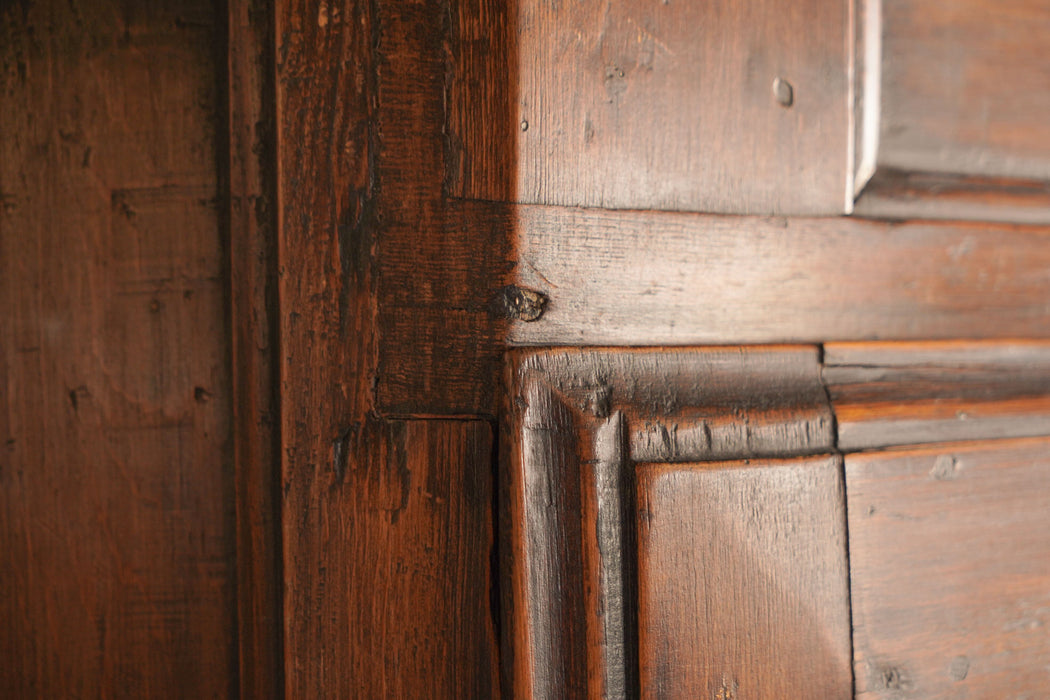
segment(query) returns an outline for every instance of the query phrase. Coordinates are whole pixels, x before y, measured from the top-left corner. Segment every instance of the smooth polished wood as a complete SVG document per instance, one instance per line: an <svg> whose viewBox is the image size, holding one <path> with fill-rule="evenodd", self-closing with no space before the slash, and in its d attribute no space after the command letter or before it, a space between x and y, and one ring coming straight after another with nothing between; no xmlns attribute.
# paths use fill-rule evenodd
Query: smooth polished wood
<svg viewBox="0 0 1050 700"><path fill-rule="evenodd" d="M846 456L846 460L857 697L867 698L1039 697L1050 684L1050 638L1046 633L1050 603L1050 533L1046 525L1050 504L1050 439L1039 439L952 444Z"/></svg>
<svg viewBox="0 0 1050 700"><path fill-rule="evenodd" d="M510 39L510 60L495 77L495 90L470 67L469 57L453 49L453 56L468 63L451 65L451 102L470 107L452 107L450 128L455 164L450 192L463 197L561 205L749 213L835 214L847 211L852 202L850 171L849 39L852 29L849 3L815 0L786 4L768 1L684 3L657 2L559 3L517 0L506 10L477 15L477 22L489 21L487 37ZM484 133L510 139L508 156L498 157ZM488 102L505 89L510 92L509 109Z"/></svg>
<svg viewBox="0 0 1050 700"><path fill-rule="evenodd" d="M0 697L11 698L131 697L140 698L229 698L237 693L237 624L233 456L231 452L231 387L223 197L217 166L225 129L219 85L223 19L212 3L41 2L0 6L0 513Z"/></svg>
<svg viewBox="0 0 1050 700"><path fill-rule="evenodd" d="M632 697L637 687L634 594L633 462L641 459L685 462L708 459L819 454L833 449L832 419L820 378L816 347L785 346L761 348L554 350L521 350L508 355L501 442L501 500L504 687L513 697Z"/></svg>
<svg viewBox="0 0 1050 700"><path fill-rule="evenodd" d="M1050 343L1030 340L1018 341L875 343L831 343L825 345L822 375L835 411L838 449L848 451L888 446L935 442L1036 436L1050 433Z"/></svg>
<svg viewBox="0 0 1050 700"><path fill-rule="evenodd" d="M794 460L758 460L693 464L641 464L637 466L639 645L642 697L677 698L851 698L851 645L844 500L840 460L836 457L812 457Z"/></svg>

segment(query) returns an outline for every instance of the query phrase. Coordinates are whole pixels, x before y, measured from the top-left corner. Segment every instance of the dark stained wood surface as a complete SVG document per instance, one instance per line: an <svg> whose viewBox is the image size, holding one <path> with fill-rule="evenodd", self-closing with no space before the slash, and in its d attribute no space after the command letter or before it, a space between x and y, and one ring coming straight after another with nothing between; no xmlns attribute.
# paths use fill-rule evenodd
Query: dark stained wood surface
<svg viewBox="0 0 1050 700"><path fill-rule="evenodd" d="M0 696L7 698L125 697L148 698L229 698L237 693L235 526L226 269L217 163L222 125L217 46L223 46L222 20L211 3L40 2L0 6L0 398Z"/></svg>
<svg viewBox="0 0 1050 700"><path fill-rule="evenodd" d="M787 4L760 0L687 3L617 1L609 3L549 3L536 0L518 0L506 10L476 15L475 24L485 23L493 44L509 33L511 58L501 73L473 70L473 49L453 52L450 128L454 163L451 193L465 197L565 205L751 213L835 214L847 211L852 201L849 154L849 9L847 3L816 0ZM510 91L509 109L490 100ZM511 143L495 146L486 133Z"/></svg>
<svg viewBox="0 0 1050 700"><path fill-rule="evenodd" d="M1045 631L1050 621L1050 536L1047 521L1050 510L1050 439L953 444L846 456L857 697L863 698L1042 697L1050 685L1050 638Z"/></svg>
<svg viewBox="0 0 1050 700"><path fill-rule="evenodd" d="M389 342L397 282L380 282L381 264L393 262L411 234L442 250L432 223L439 214L442 145L426 142L435 107L432 98L417 99L431 84L419 81L419 69L440 68L440 13L434 3L302 2L280 4L276 17L281 427L286 697L488 697L498 695L498 655L491 604L492 514L492 428L486 421L392 421L378 416L378 377L419 370L398 368L405 357L384 355L384 369L378 370L381 343ZM419 171L434 174L438 185L422 178ZM419 355L422 365L437 358ZM377 310L378 297L390 305Z"/></svg>
<svg viewBox="0 0 1050 700"><path fill-rule="evenodd" d="M1050 179L1050 122L1044 116L1050 109L1050 59L1045 50L1045 39L1050 29L1050 6L1042 0L1019 0L1005 5L984 0L958 0L949 4L931 0L881 2L882 20L881 110L878 167L908 171L1039 179Z"/></svg>
<svg viewBox="0 0 1050 700"><path fill-rule="evenodd" d="M826 343L822 375L835 411L838 449L852 451L886 446L949 441L1035 436L1050 433L1050 343L1030 341L871 343Z"/></svg>
<svg viewBox="0 0 1050 700"><path fill-rule="evenodd" d="M637 466L639 653L642 698L844 698L852 698L850 622L843 484L838 457L813 457L789 461L771 460L693 464L641 464Z"/></svg>
<svg viewBox="0 0 1050 700"><path fill-rule="evenodd" d="M239 692L243 698L281 698L283 691L283 676L280 551L280 450L278 430L277 321L276 190L274 128L274 63L273 10L264 0L231 0L226 3L227 46L225 72L228 159L220 158L220 172L224 173L228 206L230 295L229 300L233 394L232 444L236 478L237 546L237 612L239 655Z"/></svg>

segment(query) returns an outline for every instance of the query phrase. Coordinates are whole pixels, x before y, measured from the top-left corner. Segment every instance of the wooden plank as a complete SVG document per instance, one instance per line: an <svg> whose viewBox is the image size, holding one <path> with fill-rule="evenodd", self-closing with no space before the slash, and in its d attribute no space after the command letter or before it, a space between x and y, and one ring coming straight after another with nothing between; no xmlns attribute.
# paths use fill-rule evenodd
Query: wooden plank
<svg viewBox="0 0 1050 700"><path fill-rule="evenodd" d="M1040 439L960 444L846 456L857 697L876 698L1039 697L1050 685L1050 639L1045 632L1050 620L1050 533L1046 526L1050 503L1050 440Z"/></svg>
<svg viewBox="0 0 1050 700"><path fill-rule="evenodd" d="M558 3L518 0L505 13L489 13L490 36L505 36L505 22L512 23L510 58L502 73L481 72L510 91L509 105L488 103L491 83L482 81L465 55L466 68L452 64L451 101L479 108L473 115L453 107L449 126L458 161L451 193L466 197L561 205L751 213L832 214L846 212L852 201L849 148L852 131L849 98L851 20L849 3L812 0L787 4L764 0L675 3L660 2ZM506 140L515 162L493 157L495 149L480 135L488 131ZM504 173L513 168L513 179L509 184Z"/></svg>
<svg viewBox="0 0 1050 700"><path fill-rule="evenodd" d="M1035 436L1050 433L1050 343L1034 341L945 342L881 343L833 343L825 345L823 376L835 411L839 450L854 450L916 443Z"/></svg>
<svg viewBox="0 0 1050 700"><path fill-rule="evenodd" d="M284 572L285 690L286 697L487 697L498 695L498 654L490 605L492 540L492 433L484 421L387 421L378 417L374 398L381 330L390 319L377 313L378 274L390 251L379 244L383 235L395 242L433 215L431 188L406 169L411 157L396 140L416 138L409 130L389 129L380 144L376 108L381 85L388 108L381 115L402 114L414 125L433 114L406 88L418 73L397 74L402 61L432 61L412 53L415 41L431 41L435 5L315 1L280 3L276 17L278 71L277 104L282 493L282 535ZM381 180L392 199L384 206L376 199ZM386 170L376 165L381 147ZM377 44L392 52L377 57Z"/></svg>
<svg viewBox="0 0 1050 700"><path fill-rule="evenodd" d="M549 300L538 321L511 321L507 337L512 344L711 344L832 341L839 340L1050 336L1046 299L1050 291L1048 229L988 224L886 223L847 219L773 219L524 206L516 208L517 234L515 284L544 294Z"/></svg>
<svg viewBox="0 0 1050 700"><path fill-rule="evenodd" d="M879 167L908 171L1044 180L1050 178L1050 122L1043 117L1050 109L1050 75L1044 45L1050 26L1050 6L1041 0L1019 0L1006 6L981 0L961 0L947 4L932 0L910 0L882 3L882 83Z"/></svg>
<svg viewBox="0 0 1050 700"><path fill-rule="evenodd" d="M219 68L216 47L224 44L220 18L211 2L152 3L132 6L121 2L70 3L45 0L0 8L0 306L0 591L0 696L11 698L122 697L148 698L233 697L237 692L235 539L226 269L216 156L220 148Z"/></svg>
<svg viewBox="0 0 1050 700"><path fill-rule="evenodd" d="M274 47L272 7L261 0L230 0L226 5L227 52L225 81L229 158L220 160L220 171L227 172L229 244L230 308L233 399L232 429L237 531L237 614L239 650L239 691L242 697L279 699L283 691L283 676L280 551L280 448L278 430L277 322L276 193L274 126Z"/></svg>
<svg viewBox="0 0 1050 700"><path fill-rule="evenodd" d="M849 596L843 486L838 457L813 457L789 461L766 460L696 464L641 464L637 466L639 646L642 696L666 698L852 698Z"/></svg>

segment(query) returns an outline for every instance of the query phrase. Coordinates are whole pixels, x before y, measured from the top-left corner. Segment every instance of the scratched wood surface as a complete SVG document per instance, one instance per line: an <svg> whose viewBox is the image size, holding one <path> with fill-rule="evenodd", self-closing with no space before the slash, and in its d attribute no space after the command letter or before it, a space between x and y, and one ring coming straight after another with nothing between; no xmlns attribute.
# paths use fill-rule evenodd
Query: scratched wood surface
<svg viewBox="0 0 1050 700"><path fill-rule="evenodd" d="M222 17L206 2L118 3L40 2L0 6L0 396L0 696L11 698L114 697L230 697L236 693L234 472L230 448L231 398L224 247L217 163L222 123L216 46L223 46Z"/></svg>
<svg viewBox="0 0 1050 700"><path fill-rule="evenodd" d="M761 460L691 464L637 464L639 655L642 697L677 698L852 698L849 592L843 486L839 457L811 457L791 461Z"/></svg>
<svg viewBox="0 0 1050 700"><path fill-rule="evenodd" d="M274 80L273 11L264 0L231 0L226 3L227 49L225 59L226 124L228 129L227 158L219 157L220 171L227 173L229 242L229 307L233 392L232 441L236 480L237 546L237 608L240 696L248 698L279 698L283 691L283 678L280 552L280 450L278 437L279 381L277 376L276 237L276 183L274 169Z"/></svg>
<svg viewBox="0 0 1050 700"><path fill-rule="evenodd" d="M1042 438L952 444L850 455L846 457L856 685L858 698L1042 697L1050 684L1050 639L1045 630L1050 621L1050 541L1046 515L1050 510L1050 439Z"/></svg>
<svg viewBox="0 0 1050 700"><path fill-rule="evenodd" d="M441 17L435 3L313 2L282 3L276 17L279 230L278 239L281 364L282 537L284 576L285 685L287 697L486 697L498 695L498 655L490 603L492 540L492 440L490 424L477 420L395 421L378 416L379 375L406 358L386 356L380 371L381 332L391 331L393 305L378 309L377 302L398 292L378 277L410 235L442 251L432 223L440 213L442 142L430 143L434 98L416 99L432 85L418 71L440 68L440 37ZM422 177L432 169L437 184Z"/></svg>
<svg viewBox="0 0 1050 700"><path fill-rule="evenodd" d="M480 108L450 112L450 133L455 162L449 191L463 197L550 204L749 213L837 214L848 210L849 132L848 3L817 0L787 4L762 0L679 3L658 2L560 3L519 0L503 11L477 16L490 24L488 36L504 36L509 22L514 57L496 77L511 94L510 110L485 103L495 93L469 69L452 68L451 101ZM496 157L486 131L510 140L510 156Z"/></svg>

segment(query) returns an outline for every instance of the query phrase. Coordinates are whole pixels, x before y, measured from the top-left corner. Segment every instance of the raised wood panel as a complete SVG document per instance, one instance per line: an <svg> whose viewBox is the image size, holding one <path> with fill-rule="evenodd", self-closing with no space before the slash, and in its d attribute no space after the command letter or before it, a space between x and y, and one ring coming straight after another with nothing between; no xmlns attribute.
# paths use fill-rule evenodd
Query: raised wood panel
<svg viewBox="0 0 1050 700"><path fill-rule="evenodd" d="M762 460L692 464L641 464L637 466L639 656L642 698L852 698L850 619L843 487L839 457L813 457L788 461Z"/></svg>
<svg viewBox="0 0 1050 700"><path fill-rule="evenodd" d="M519 0L502 9L479 13L455 36L467 46L453 46L450 91L451 193L464 197L562 205L748 213L837 214L848 210L852 203L849 86L850 3L822 0L785 4L763 0L671 3L667 2L555 3ZM475 58L501 40L509 41L508 60L478 71ZM468 28L487 21L484 41Z"/></svg>
<svg viewBox="0 0 1050 700"><path fill-rule="evenodd" d="M230 697L237 693L235 526L225 242L218 168L222 120L217 46L223 45L222 20L212 3L44 2L0 6L0 503L0 696L7 698L123 697L151 698Z"/></svg>
<svg viewBox="0 0 1050 700"><path fill-rule="evenodd" d="M1004 5L983 0L963 0L946 4L933 0L867 1L859 3L856 60L858 200L853 211L864 216L901 219L918 218L1050 223L1050 128L1042 115L1050 108L1050 74L1043 44L1050 25L1050 6L1041 0L1022 0Z"/></svg>
<svg viewBox="0 0 1050 700"><path fill-rule="evenodd" d="M1046 521L1050 512L1050 440L1042 439L953 444L846 456L846 462L857 697L865 698L1042 697L1050 684L1050 557L1050 536Z"/></svg>
<svg viewBox="0 0 1050 700"><path fill-rule="evenodd" d="M881 107L878 166L899 170L1017 178L1050 179L1050 123L1044 116L1050 109L1050 61L1045 50L1045 39L1050 29L1050 6L1043 0L1019 0L1005 4L978 0L957 0L948 4L934 0L907 0L881 2L882 26Z"/></svg>

